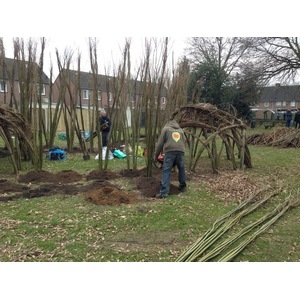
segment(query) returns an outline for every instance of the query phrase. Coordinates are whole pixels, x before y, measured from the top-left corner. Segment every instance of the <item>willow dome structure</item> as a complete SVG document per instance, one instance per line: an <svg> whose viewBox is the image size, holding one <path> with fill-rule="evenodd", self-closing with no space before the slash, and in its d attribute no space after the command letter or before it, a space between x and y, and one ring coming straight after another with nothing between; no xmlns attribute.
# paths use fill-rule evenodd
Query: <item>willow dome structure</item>
<svg viewBox="0 0 300 300"><path fill-rule="evenodd" d="M0 105L0 136L4 142L5 146L5 151L1 151L7 156L9 156L13 165L16 174L21 168L21 160L33 160L34 151L33 142L33 133L29 124L26 123L24 117L19 113L5 105Z"/></svg>
<svg viewBox="0 0 300 300"><path fill-rule="evenodd" d="M201 103L183 106L172 114L171 119L176 117L180 125L184 130L188 137L188 141L190 149L189 169L194 171L199 160L204 151L207 150L210 160L211 158L212 168L215 174L219 172L220 162L222 152L225 148L227 159L232 162L233 170L238 168L242 169L245 167L250 168L252 167L251 158L247 143L246 134L246 126L243 121L239 119L234 115L219 109L212 105L207 103ZM235 154L237 148L237 158ZM220 149L218 151L218 145Z"/></svg>

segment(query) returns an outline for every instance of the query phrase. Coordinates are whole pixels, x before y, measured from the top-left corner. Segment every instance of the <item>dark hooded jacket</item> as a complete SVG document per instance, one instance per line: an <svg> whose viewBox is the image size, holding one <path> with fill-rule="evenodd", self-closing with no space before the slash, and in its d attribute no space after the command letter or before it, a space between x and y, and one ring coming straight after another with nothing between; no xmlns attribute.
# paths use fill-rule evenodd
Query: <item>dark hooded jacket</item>
<svg viewBox="0 0 300 300"><path fill-rule="evenodd" d="M170 120L164 127L158 140L158 141L155 153L155 157L158 157L160 153L177 152L185 152L185 138L183 130L181 129L179 125L175 120Z"/></svg>
<svg viewBox="0 0 300 300"><path fill-rule="evenodd" d="M294 118L294 122L296 123L300 123L300 111L298 110L295 115Z"/></svg>
<svg viewBox="0 0 300 300"><path fill-rule="evenodd" d="M100 127L103 133L104 132L108 132L110 131L111 123L110 118L106 116L100 116L99 119L100 123Z"/></svg>

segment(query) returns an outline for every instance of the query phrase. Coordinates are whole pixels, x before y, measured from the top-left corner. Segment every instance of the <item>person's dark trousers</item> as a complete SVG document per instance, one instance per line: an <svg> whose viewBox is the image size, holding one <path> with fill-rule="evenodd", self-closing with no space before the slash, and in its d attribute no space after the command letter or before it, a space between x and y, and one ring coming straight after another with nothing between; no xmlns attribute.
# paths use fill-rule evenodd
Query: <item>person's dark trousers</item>
<svg viewBox="0 0 300 300"><path fill-rule="evenodd" d="M108 142L108 138L109 132L102 132L102 145L103 147L107 147Z"/></svg>
<svg viewBox="0 0 300 300"><path fill-rule="evenodd" d="M184 157L184 153L182 152L169 152L165 154L164 158L162 174L162 179L161 184L162 184L160 192L161 195L166 196L170 193L170 178L172 169L175 164L178 168L178 173L179 189L182 190L186 187L186 177L185 172Z"/></svg>
<svg viewBox="0 0 300 300"><path fill-rule="evenodd" d="M300 128L300 123L296 122L295 124L295 128Z"/></svg>

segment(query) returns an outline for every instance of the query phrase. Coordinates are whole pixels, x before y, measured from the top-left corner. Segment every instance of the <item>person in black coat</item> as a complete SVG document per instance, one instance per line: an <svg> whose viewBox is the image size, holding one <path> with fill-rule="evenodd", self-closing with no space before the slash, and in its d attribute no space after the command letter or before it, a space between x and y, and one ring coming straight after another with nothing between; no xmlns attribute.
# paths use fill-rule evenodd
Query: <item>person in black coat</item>
<svg viewBox="0 0 300 300"><path fill-rule="evenodd" d="M109 135L110 130L111 126L111 121L109 117L107 115L105 110L102 110L100 113L99 121L100 123L100 129L102 133L102 145L103 147L107 147Z"/></svg>
<svg viewBox="0 0 300 300"><path fill-rule="evenodd" d="M294 117L295 127L296 128L300 128L300 108L298 108L296 113Z"/></svg>
<svg viewBox="0 0 300 300"><path fill-rule="evenodd" d="M293 118L292 117L292 113L290 109L288 108L286 112L286 127L290 127L291 125L291 123Z"/></svg>

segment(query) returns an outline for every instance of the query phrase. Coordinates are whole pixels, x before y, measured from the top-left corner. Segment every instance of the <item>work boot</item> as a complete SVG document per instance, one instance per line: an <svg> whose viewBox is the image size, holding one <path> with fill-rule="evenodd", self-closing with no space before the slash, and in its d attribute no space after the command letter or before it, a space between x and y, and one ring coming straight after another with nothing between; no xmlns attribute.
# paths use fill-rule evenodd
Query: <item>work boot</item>
<svg viewBox="0 0 300 300"><path fill-rule="evenodd" d="M163 195L159 193L156 195L156 198L160 199L165 198L169 195Z"/></svg>
<svg viewBox="0 0 300 300"><path fill-rule="evenodd" d="M182 187L179 187L179 191L181 192L185 192L187 190L186 186Z"/></svg>

